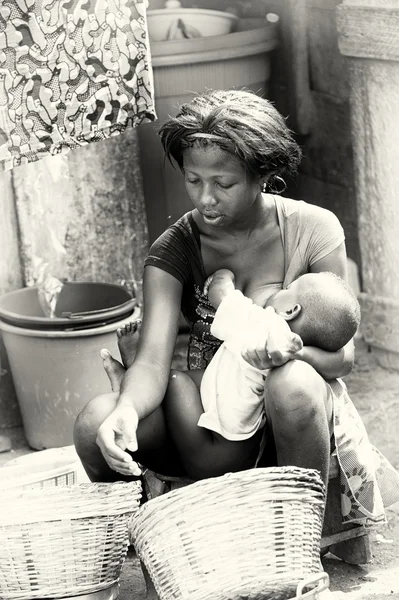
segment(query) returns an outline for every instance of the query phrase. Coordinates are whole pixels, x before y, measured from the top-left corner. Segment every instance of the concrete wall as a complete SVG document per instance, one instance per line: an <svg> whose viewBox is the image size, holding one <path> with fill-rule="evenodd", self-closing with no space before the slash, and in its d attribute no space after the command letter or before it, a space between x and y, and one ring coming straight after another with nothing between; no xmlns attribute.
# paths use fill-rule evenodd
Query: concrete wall
<svg viewBox="0 0 399 600"><path fill-rule="evenodd" d="M303 199L331 210L338 216L345 230L348 256L360 266L360 261L351 134L348 74L348 63L338 50L335 9L340 0L285 0L285 3L273 2L268 3L271 10L278 13L281 19L281 45L274 58L272 81L272 97L281 113L288 117L288 122L296 133L304 155L297 180L290 183L288 191L292 197Z"/></svg>
<svg viewBox="0 0 399 600"><path fill-rule="evenodd" d="M13 188L12 174L8 173L0 173L0 291L0 295L19 288L23 287L23 279L19 253L19 235ZM12 378L2 337L0 332L0 429L20 425L20 415Z"/></svg>
<svg viewBox="0 0 399 600"><path fill-rule="evenodd" d="M339 48L348 61L353 145L360 246L362 258L363 292L360 297L364 338L382 366L399 370L399 241L398 237L399 225L398 199L399 175L398 167L399 149L399 0L392 0L389 4L383 0L344 0L337 12L337 29L339 33Z"/></svg>

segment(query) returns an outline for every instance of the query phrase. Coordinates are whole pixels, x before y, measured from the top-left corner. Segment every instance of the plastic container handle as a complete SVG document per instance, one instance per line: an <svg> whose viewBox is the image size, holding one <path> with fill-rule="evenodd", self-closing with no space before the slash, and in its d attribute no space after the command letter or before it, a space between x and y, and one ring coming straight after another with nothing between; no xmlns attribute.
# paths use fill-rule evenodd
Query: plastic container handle
<svg viewBox="0 0 399 600"><path fill-rule="evenodd" d="M328 589L329 585L329 575L324 572L316 575L312 575L300 582L297 587L295 600L300 600L308 598L313 598L317 600L319 593ZM309 592L303 593L305 588L318 583L317 587Z"/></svg>
<svg viewBox="0 0 399 600"><path fill-rule="evenodd" d="M110 308L108 306L107 308L88 311L75 312L71 312L67 311L61 314L62 318L77 319L82 318L86 316L100 314L104 313L109 312ZM131 306L133 298L116 307L121 310L125 307ZM136 305L137 303L132 304Z"/></svg>

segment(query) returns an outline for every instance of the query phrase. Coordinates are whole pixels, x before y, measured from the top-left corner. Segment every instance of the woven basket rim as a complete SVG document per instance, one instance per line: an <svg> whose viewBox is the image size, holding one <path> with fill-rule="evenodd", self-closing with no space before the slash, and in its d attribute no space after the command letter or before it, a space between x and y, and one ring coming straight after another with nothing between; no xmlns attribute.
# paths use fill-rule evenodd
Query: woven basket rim
<svg viewBox="0 0 399 600"><path fill-rule="evenodd" d="M169 506L171 511L175 510L174 505L187 500L193 499L197 502L205 505L212 496L219 494L222 499L224 489L231 489L235 487L240 494L247 493L249 497L256 489L262 496L265 502L276 500L287 501L303 501L310 502L320 505L324 505L325 495L325 487L318 471L297 467L268 467L231 473L220 476L197 481L185 487L181 487L154 498L143 504L133 519L133 523L144 520L147 515L158 510L164 510Z"/></svg>
<svg viewBox="0 0 399 600"><path fill-rule="evenodd" d="M83 483L41 488L31 488L27 489L13 488L6 492L0 491L0 500L2 507L0 514L0 527L5 527L33 523L66 520L73 520L111 516L129 513L137 510L142 493L141 481L132 482L94 483Z"/></svg>

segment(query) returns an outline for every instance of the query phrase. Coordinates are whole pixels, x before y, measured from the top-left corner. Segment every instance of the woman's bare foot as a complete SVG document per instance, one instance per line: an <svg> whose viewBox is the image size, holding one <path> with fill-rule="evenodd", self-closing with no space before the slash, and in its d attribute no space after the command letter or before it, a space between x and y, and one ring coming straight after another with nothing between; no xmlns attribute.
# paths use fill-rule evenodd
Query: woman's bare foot
<svg viewBox="0 0 399 600"><path fill-rule="evenodd" d="M103 360L103 365L106 372L110 381L111 387L113 392L119 392L121 382L126 370L121 363L114 359L108 350L104 348L100 351L100 355Z"/></svg>
<svg viewBox="0 0 399 600"><path fill-rule="evenodd" d="M141 320L127 323L124 326L117 329L118 345L124 367L129 368L133 362L136 354L138 339L137 331L140 324Z"/></svg>

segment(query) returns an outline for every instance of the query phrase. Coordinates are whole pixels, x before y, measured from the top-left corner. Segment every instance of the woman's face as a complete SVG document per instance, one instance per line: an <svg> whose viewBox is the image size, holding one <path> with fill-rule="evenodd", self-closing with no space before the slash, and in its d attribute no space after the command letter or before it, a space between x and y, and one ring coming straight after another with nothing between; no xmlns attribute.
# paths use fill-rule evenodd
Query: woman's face
<svg viewBox="0 0 399 600"><path fill-rule="evenodd" d="M246 216L250 214L255 201L260 195L260 177L251 179L241 161L236 158L231 154L214 145L206 147L195 147L187 148L183 153L183 169L185 180L185 185L189 196L196 209L200 212L205 223L212 226L225 226L229 224L242 222Z"/></svg>

